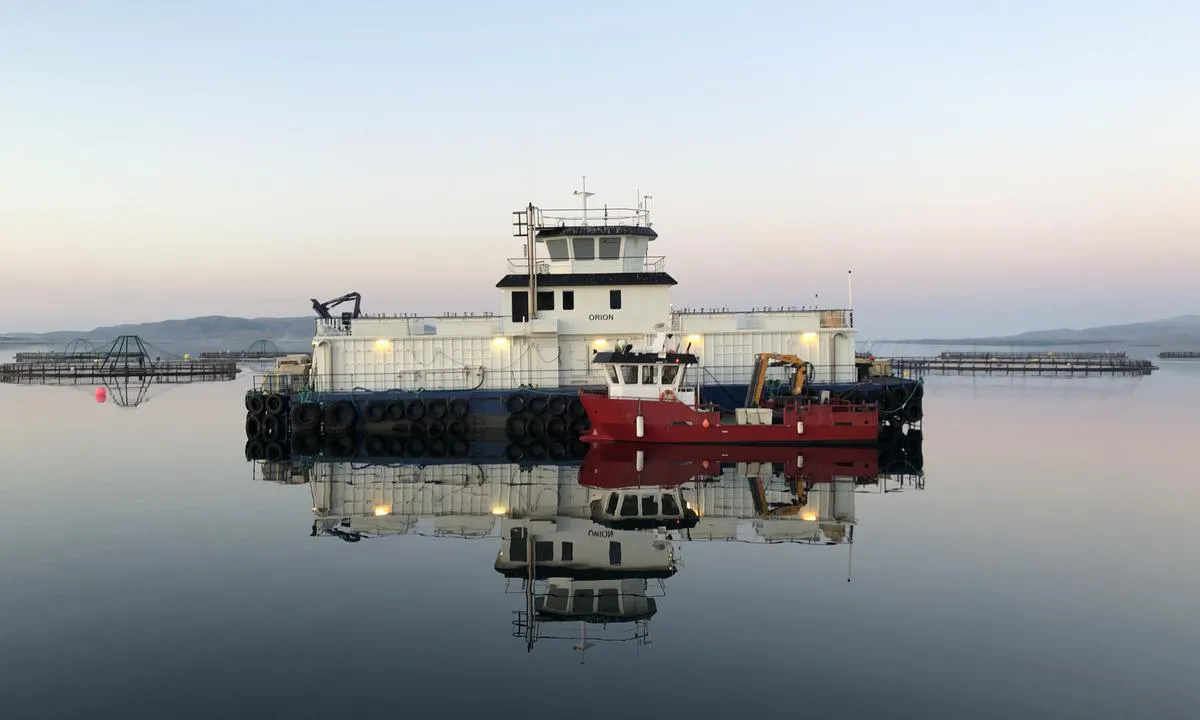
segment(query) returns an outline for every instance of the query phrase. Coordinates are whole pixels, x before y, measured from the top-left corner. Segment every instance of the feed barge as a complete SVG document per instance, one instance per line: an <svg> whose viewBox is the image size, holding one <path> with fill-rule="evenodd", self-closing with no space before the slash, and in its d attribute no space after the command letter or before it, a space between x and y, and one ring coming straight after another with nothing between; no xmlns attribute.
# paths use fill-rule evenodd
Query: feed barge
<svg viewBox="0 0 1200 720"><path fill-rule="evenodd" d="M381 418L406 420L419 427L435 404L439 415L450 401L465 399L467 415L461 418L471 427L504 427L509 416L548 418L572 412L580 388L604 389L603 371L591 362L592 354L620 346L643 343L663 331L697 357L699 389L704 401L731 410L740 406L746 396L754 357L764 352L796 355L811 365L809 388L835 397L878 404L882 426L919 423L921 416L919 380L872 376L856 358L854 318L851 308L757 308L745 311L711 308L675 309L670 294L677 281L667 272L665 258L650 254L659 237L650 221L648 209L544 210L531 205L516 213L516 235L524 239L524 257L508 259L508 272L495 284L501 295L501 312L423 317L411 315L380 316L363 313L360 294L350 293L326 302L312 301L317 315L310 367L304 376L293 375L285 382L271 374L246 398L247 410L262 419L269 404L284 416L284 433L301 412L305 426L314 423L321 434ZM335 308L351 303L353 307L335 314Z"/></svg>

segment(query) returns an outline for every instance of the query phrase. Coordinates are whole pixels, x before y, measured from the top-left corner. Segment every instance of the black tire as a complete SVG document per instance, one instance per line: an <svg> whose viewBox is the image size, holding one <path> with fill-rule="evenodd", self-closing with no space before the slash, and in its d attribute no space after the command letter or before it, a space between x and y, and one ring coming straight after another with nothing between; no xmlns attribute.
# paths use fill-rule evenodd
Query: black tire
<svg viewBox="0 0 1200 720"><path fill-rule="evenodd" d="M535 416L527 417L526 430L526 436L531 439L536 440L541 440L545 435L545 423L541 417Z"/></svg>
<svg viewBox="0 0 1200 720"><path fill-rule="evenodd" d="M393 433L405 438L412 436L414 432L413 428L414 424L410 421L406 420L402 420L393 424L392 429Z"/></svg>
<svg viewBox="0 0 1200 720"><path fill-rule="evenodd" d="M526 407L526 400L524 395L520 394L515 394L510 396L505 402L505 408L510 415L516 415L524 411Z"/></svg>
<svg viewBox="0 0 1200 720"><path fill-rule="evenodd" d="M314 433L308 432L299 432L293 434L291 440L292 454L300 456L313 456L319 454L322 446L320 437Z"/></svg>
<svg viewBox="0 0 1200 720"><path fill-rule="evenodd" d="M443 420L448 413L448 406L447 401L443 398L436 398L428 401L426 414L428 418L436 420Z"/></svg>
<svg viewBox="0 0 1200 720"><path fill-rule="evenodd" d="M441 438L446 432L446 425L440 420L432 419L425 422L426 430L426 435L430 438Z"/></svg>
<svg viewBox="0 0 1200 720"><path fill-rule="evenodd" d="M405 455L409 457L421 457L425 455L427 447L425 440L417 437L413 437L408 439L405 443Z"/></svg>
<svg viewBox="0 0 1200 720"><path fill-rule="evenodd" d="M547 401L547 408L550 414L557 416L561 416L565 414L569 405L567 397L560 395L554 395Z"/></svg>
<svg viewBox="0 0 1200 720"><path fill-rule="evenodd" d="M267 415L262 422L262 437L269 441L281 441L286 435L287 428L283 418L277 415Z"/></svg>
<svg viewBox="0 0 1200 720"><path fill-rule="evenodd" d="M336 433L325 437L325 447L327 454L333 457L340 458L344 458L352 456L356 449L356 443L354 438L348 434L340 433Z"/></svg>
<svg viewBox="0 0 1200 720"><path fill-rule="evenodd" d="M909 423L914 423L922 420L922 410L920 401L911 401L904 406L901 412L901 416L904 422Z"/></svg>
<svg viewBox="0 0 1200 720"><path fill-rule="evenodd" d="M257 414L263 412L265 408L265 404L261 393L253 392L247 394L244 401L245 407L248 412Z"/></svg>
<svg viewBox="0 0 1200 720"><path fill-rule="evenodd" d="M565 459L568 453L567 447L562 442L551 442L547 447L548 456L553 460L558 461Z"/></svg>
<svg viewBox="0 0 1200 720"><path fill-rule="evenodd" d="M264 397L264 408L267 413L271 415L278 415L284 412L287 405L286 398L278 394L269 394Z"/></svg>
<svg viewBox="0 0 1200 720"><path fill-rule="evenodd" d="M261 441L254 439L247 441L245 448L245 458L248 460L256 460L264 458L264 447Z"/></svg>
<svg viewBox="0 0 1200 720"><path fill-rule="evenodd" d="M425 423L421 422L409 422L407 437L423 439L427 437L427 428Z"/></svg>
<svg viewBox="0 0 1200 720"><path fill-rule="evenodd" d="M527 410L535 415L542 415L546 412L547 406L547 399L542 396L533 396L528 401L526 405Z"/></svg>
<svg viewBox="0 0 1200 720"><path fill-rule="evenodd" d="M382 401L368 401L365 406L364 414L367 420L371 422L382 422L387 418L388 406L386 402Z"/></svg>
<svg viewBox="0 0 1200 720"><path fill-rule="evenodd" d="M389 456L394 457L404 457L405 453L405 449L406 439L401 437L392 437L388 439L388 448Z"/></svg>
<svg viewBox="0 0 1200 720"><path fill-rule="evenodd" d="M262 438L263 434L263 426L262 419L259 415L253 414L247 414L245 421L245 431L247 439L252 440L257 440Z"/></svg>
<svg viewBox="0 0 1200 720"><path fill-rule="evenodd" d="M569 450L572 458L582 458L587 454L589 447L586 443L576 438L568 443Z"/></svg>
<svg viewBox="0 0 1200 720"><path fill-rule="evenodd" d="M334 433L338 433L346 430L353 426L357 420L357 410L354 404L347 400L340 400L332 403L325 408L326 429Z"/></svg>
<svg viewBox="0 0 1200 720"><path fill-rule="evenodd" d="M393 400L388 402L386 411L388 419L394 421L398 421L406 419L406 403L402 400Z"/></svg>
<svg viewBox="0 0 1200 720"><path fill-rule="evenodd" d="M466 418L470 411L470 404L468 400L464 398L456 398L450 401L449 406L450 415L456 418Z"/></svg>
<svg viewBox="0 0 1200 720"><path fill-rule="evenodd" d="M525 453L521 446L514 444L508 444L505 449L505 455L508 460L512 462L518 462L524 459Z"/></svg>
<svg viewBox="0 0 1200 720"><path fill-rule="evenodd" d="M413 421L420 420L425 416L425 412L426 410L424 401L420 399L415 399L407 403L405 414L406 418Z"/></svg>
<svg viewBox="0 0 1200 720"><path fill-rule="evenodd" d="M505 427L506 433L506 437L511 440L519 441L524 440L527 436L527 419L521 415L511 415L507 418Z"/></svg>
<svg viewBox="0 0 1200 720"><path fill-rule="evenodd" d="M454 437L449 442L449 456L457 458L465 457L469 451L469 445L466 440L460 437Z"/></svg>
<svg viewBox="0 0 1200 720"><path fill-rule="evenodd" d="M371 434L367 436L364 442L364 450L367 456L372 457L385 457L388 453L388 439L384 436Z"/></svg>
<svg viewBox="0 0 1200 720"><path fill-rule="evenodd" d="M293 407L291 411L291 421L293 429L297 431L302 431L315 430L320 426L323 414L321 406L315 403L302 403Z"/></svg>
<svg viewBox="0 0 1200 720"><path fill-rule="evenodd" d="M581 419L573 419L568 428L568 434L576 437L587 431L586 422L586 418Z"/></svg>
<svg viewBox="0 0 1200 720"><path fill-rule="evenodd" d="M556 416L550 416L545 422L545 430L547 437L559 440L563 439L567 437L568 429L566 422L562 417Z"/></svg>
<svg viewBox="0 0 1200 720"><path fill-rule="evenodd" d="M286 452L282 444L277 442L270 442L265 445L264 452L264 459L270 462L278 462L282 460L286 457Z"/></svg>
<svg viewBox="0 0 1200 720"><path fill-rule="evenodd" d="M436 437L428 440L428 453L430 457L438 458L442 458L446 456L448 448L446 441L440 437Z"/></svg>
<svg viewBox="0 0 1200 720"><path fill-rule="evenodd" d="M467 425L465 421L457 418L452 418L446 425L446 432L448 436L461 438L466 435L467 429Z"/></svg>
<svg viewBox="0 0 1200 720"><path fill-rule="evenodd" d="M527 454L528 458L534 461L545 459L546 455L546 450L545 446L538 442L534 442L527 447Z"/></svg>

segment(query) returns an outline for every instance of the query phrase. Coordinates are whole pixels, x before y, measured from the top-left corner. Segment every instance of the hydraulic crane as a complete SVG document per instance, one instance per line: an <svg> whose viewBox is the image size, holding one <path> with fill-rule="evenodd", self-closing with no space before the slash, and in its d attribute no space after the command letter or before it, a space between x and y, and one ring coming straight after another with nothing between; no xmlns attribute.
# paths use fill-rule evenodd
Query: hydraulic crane
<svg viewBox="0 0 1200 720"><path fill-rule="evenodd" d="M360 317L361 313L360 305L361 297L358 292L351 292L329 301L321 302L315 299L311 300L313 307L319 317L328 320L334 319L330 311L330 309L345 302L352 300L354 301L353 311L349 312L342 311L340 317L344 326L349 329L351 319Z"/></svg>
<svg viewBox="0 0 1200 720"><path fill-rule="evenodd" d="M807 361L795 355L775 353L760 353L755 356L754 367L747 393L745 407L750 408L760 408L768 369L772 367L790 367L795 368L790 393L794 397L802 393L811 364Z"/></svg>

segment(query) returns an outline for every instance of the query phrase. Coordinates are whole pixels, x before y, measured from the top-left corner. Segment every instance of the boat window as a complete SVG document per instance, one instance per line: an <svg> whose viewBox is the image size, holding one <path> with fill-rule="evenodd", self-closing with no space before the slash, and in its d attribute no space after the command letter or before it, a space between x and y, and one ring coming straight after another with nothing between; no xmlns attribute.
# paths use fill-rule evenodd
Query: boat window
<svg viewBox="0 0 1200 720"><path fill-rule="evenodd" d="M576 590L573 595L572 606L572 612L582 614L590 614L594 613L595 603L595 595L593 590L589 588Z"/></svg>
<svg viewBox="0 0 1200 720"><path fill-rule="evenodd" d="M679 365L672 364L663 366L662 371L662 384L673 384L679 371L680 367Z"/></svg>
<svg viewBox="0 0 1200 720"><path fill-rule="evenodd" d="M553 543L548 541L535 541L534 546L534 558L535 562L549 562L553 560Z"/></svg>
<svg viewBox="0 0 1200 720"><path fill-rule="evenodd" d="M620 253L621 237L601 237L599 240L599 259L619 259Z"/></svg>
<svg viewBox="0 0 1200 720"><path fill-rule="evenodd" d="M619 380L616 368L616 366L610 364L604 366L606 370L609 377L610 383L618 384Z"/></svg>
<svg viewBox="0 0 1200 720"><path fill-rule="evenodd" d="M624 496L621 507L621 517L635 517L638 513L638 496L630 494Z"/></svg>
<svg viewBox="0 0 1200 720"><path fill-rule="evenodd" d="M619 591L615 588L600 588L597 600L597 612L601 614L616 615L620 614L620 596Z"/></svg>
<svg viewBox="0 0 1200 720"><path fill-rule="evenodd" d="M573 561L573 542L567 541L563 541L561 548L561 560L565 562L569 562Z"/></svg>
<svg viewBox="0 0 1200 720"><path fill-rule="evenodd" d="M642 365L642 384L656 384L657 365Z"/></svg>
<svg viewBox="0 0 1200 720"><path fill-rule="evenodd" d="M619 499L619 495L616 493L612 493L609 497L605 510L605 514L611 516L615 515Z"/></svg>
<svg viewBox="0 0 1200 720"><path fill-rule="evenodd" d="M545 607L552 610L565 613L568 609L569 591L565 587L552 586L549 590L547 598L545 602Z"/></svg>
<svg viewBox="0 0 1200 720"><path fill-rule="evenodd" d="M673 516L677 516L681 515L679 507L674 495L670 494L664 494L662 497L662 509L664 515Z"/></svg>
<svg viewBox="0 0 1200 720"><path fill-rule="evenodd" d="M610 290L610 309L621 309L621 304L622 300L621 295L621 290Z"/></svg>
<svg viewBox="0 0 1200 720"><path fill-rule="evenodd" d="M572 239L574 256L576 260L593 260L595 257L595 238L589 237L577 237Z"/></svg>
<svg viewBox="0 0 1200 720"><path fill-rule="evenodd" d="M554 291L538 291L536 295L536 309L540 311L547 310L554 310Z"/></svg>
<svg viewBox="0 0 1200 720"><path fill-rule="evenodd" d="M642 496L642 516L658 516L658 501L655 495Z"/></svg>
<svg viewBox="0 0 1200 720"><path fill-rule="evenodd" d="M610 541L609 546L609 556L610 564L615 565L621 565L621 542Z"/></svg>
<svg viewBox="0 0 1200 720"><path fill-rule="evenodd" d="M638 384L638 365L621 365L622 382L625 384Z"/></svg>
<svg viewBox="0 0 1200 720"><path fill-rule="evenodd" d="M566 240L561 238L546 241L546 246L548 254L551 260L568 260L569 258Z"/></svg>
<svg viewBox="0 0 1200 720"><path fill-rule="evenodd" d="M574 295L573 291L562 291L562 310L574 310Z"/></svg>

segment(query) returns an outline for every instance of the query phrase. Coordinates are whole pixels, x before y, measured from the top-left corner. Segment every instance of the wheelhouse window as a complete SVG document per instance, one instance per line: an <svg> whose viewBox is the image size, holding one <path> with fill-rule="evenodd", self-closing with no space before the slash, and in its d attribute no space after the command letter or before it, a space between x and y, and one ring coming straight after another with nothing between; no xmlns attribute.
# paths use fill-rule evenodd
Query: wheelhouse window
<svg viewBox="0 0 1200 720"><path fill-rule="evenodd" d="M562 310L574 310L574 291L562 291Z"/></svg>
<svg viewBox="0 0 1200 720"><path fill-rule="evenodd" d="M622 299L621 290L610 290L610 309L621 309Z"/></svg>
<svg viewBox="0 0 1200 720"><path fill-rule="evenodd" d="M568 249L566 239L550 239L546 243L547 252L551 260L569 260Z"/></svg>
<svg viewBox="0 0 1200 720"><path fill-rule="evenodd" d="M608 364L610 365L605 365L605 369L609 378L609 381L613 383L620 383L619 378L617 370L615 365Z"/></svg>
<svg viewBox="0 0 1200 720"><path fill-rule="evenodd" d="M642 384L656 384L657 380L657 365L642 365Z"/></svg>
<svg viewBox="0 0 1200 720"><path fill-rule="evenodd" d="M603 237L599 238L599 258L603 260L606 259L620 259L621 237L617 237Z"/></svg>
<svg viewBox="0 0 1200 720"><path fill-rule="evenodd" d="M673 384L679 374L680 366L675 364L664 365L662 369L662 384Z"/></svg>
<svg viewBox="0 0 1200 720"><path fill-rule="evenodd" d="M662 506L664 515L677 516L681 514L679 507L673 495L669 494L664 494L662 497Z"/></svg>
<svg viewBox="0 0 1200 720"><path fill-rule="evenodd" d="M589 237L578 237L572 238L573 244L574 258L577 260L591 260L595 259L595 238Z"/></svg>
<svg viewBox="0 0 1200 720"><path fill-rule="evenodd" d="M547 311L554 310L555 305L554 300L554 291L538 291L536 298L536 309L540 311Z"/></svg>
<svg viewBox="0 0 1200 720"><path fill-rule="evenodd" d="M638 384L638 365L621 365L622 384Z"/></svg>

